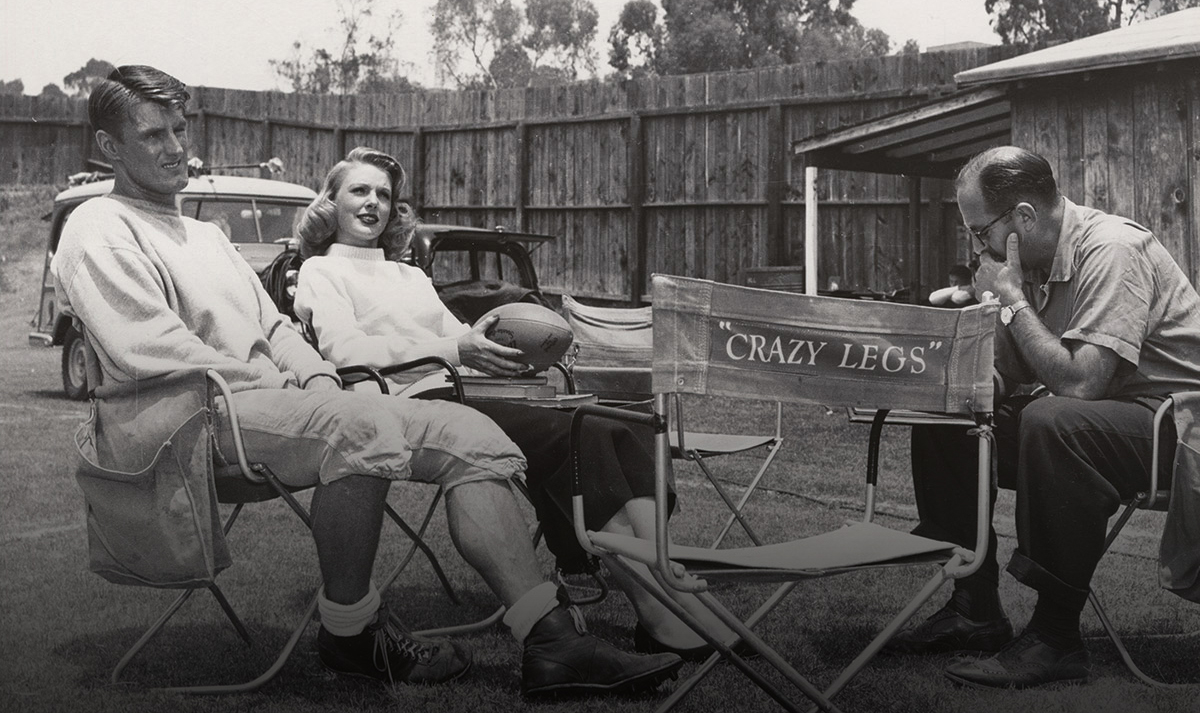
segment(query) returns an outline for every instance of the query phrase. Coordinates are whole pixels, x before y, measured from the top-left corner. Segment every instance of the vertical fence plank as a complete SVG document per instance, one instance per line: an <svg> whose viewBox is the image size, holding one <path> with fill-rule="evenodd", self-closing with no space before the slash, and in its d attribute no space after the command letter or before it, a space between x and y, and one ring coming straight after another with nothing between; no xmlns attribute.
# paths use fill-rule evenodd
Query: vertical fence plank
<svg viewBox="0 0 1200 713"><path fill-rule="evenodd" d="M649 250L644 203L646 199L646 167L648 163L648 146L641 114L635 113L630 117L626 135L628 148L627 199L630 205L630 229L627 240L633 244L630 250L632 276L628 298L629 303L635 306L642 304L644 293L648 291L649 275Z"/></svg>

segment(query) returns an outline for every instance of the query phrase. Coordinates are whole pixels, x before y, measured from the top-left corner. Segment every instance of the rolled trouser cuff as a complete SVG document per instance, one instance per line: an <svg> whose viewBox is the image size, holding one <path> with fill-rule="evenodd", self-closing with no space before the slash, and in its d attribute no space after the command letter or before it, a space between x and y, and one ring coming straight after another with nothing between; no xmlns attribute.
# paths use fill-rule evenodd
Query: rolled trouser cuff
<svg viewBox="0 0 1200 713"><path fill-rule="evenodd" d="M1048 597L1065 605L1070 605L1081 610L1087 601L1089 589L1076 587L1066 583L1019 551L1014 552L1006 568L1009 573L1020 582L1037 591L1040 596Z"/></svg>

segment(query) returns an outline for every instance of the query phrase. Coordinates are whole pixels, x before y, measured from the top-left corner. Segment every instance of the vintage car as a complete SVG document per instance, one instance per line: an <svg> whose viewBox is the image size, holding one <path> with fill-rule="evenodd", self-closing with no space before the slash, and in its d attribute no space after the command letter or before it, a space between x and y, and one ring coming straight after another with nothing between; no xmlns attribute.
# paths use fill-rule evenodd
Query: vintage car
<svg viewBox="0 0 1200 713"><path fill-rule="evenodd" d="M442 301L464 322L472 323L496 305L518 301L530 301L545 305L547 301L541 291L531 255L539 246L554 240L555 236L511 231L501 226L491 229L439 224L422 224L417 227L405 261L422 269L431 279Z"/></svg>
<svg viewBox="0 0 1200 713"><path fill-rule="evenodd" d="M303 210L316 196L315 192L304 186L277 180L236 176L203 174L193 176L177 198L183 215L219 224L240 253L257 272L266 268L278 254L285 250ZM88 391L82 339L69 317L57 310L53 282L49 269L65 221L73 210L88 199L109 193L114 185L110 178L71 187L56 195L52 210L46 217L50 225L38 312L31 321L30 344L49 346L62 345L62 389L69 398L84 399Z"/></svg>

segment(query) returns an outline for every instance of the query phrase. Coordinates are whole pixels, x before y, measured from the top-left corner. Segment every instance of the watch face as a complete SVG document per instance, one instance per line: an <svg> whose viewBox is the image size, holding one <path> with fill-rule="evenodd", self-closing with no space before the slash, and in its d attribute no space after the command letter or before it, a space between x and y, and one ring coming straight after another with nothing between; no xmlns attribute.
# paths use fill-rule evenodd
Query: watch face
<svg viewBox="0 0 1200 713"><path fill-rule="evenodd" d="M1000 313L1000 320L1003 325L1008 325L1012 321L1014 314L1011 306L1006 306L1001 308Z"/></svg>

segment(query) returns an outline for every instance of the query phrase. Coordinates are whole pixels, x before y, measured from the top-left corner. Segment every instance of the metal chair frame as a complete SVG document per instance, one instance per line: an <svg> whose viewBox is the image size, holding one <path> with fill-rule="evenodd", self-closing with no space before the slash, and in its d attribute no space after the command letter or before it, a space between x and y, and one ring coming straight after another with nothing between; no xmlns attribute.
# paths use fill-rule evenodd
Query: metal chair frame
<svg viewBox="0 0 1200 713"><path fill-rule="evenodd" d="M1149 487L1125 502L1107 533L1102 552L1106 552L1117 538L1134 513L1139 510L1166 511L1170 505L1171 490L1159 488L1160 450L1163 422L1175 403L1176 395L1171 395L1157 408L1153 420L1153 430L1154 434ZM1155 678L1144 672L1133 659L1122 638L1103 606L1093 585L1089 589L1088 598L1106 634L1117 650L1124 664L1134 677L1149 686L1165 689L1194 688L1198 683L1170 683Z"/></svg>
<svg viewBox="0 0 1200 713"><path fill-rule="evenodd" d="M247 459L236 408L228 385L218 372L210 369L205 376L217 389L224 400L234 442L236 462L214 466L214 479L219 503L234 505L222 526L224 534L228 536L246 504L280 497L311 532L311 519L307 510L270 470ZM210 694L240 693L254 691L272 679L286 662L316 611L318 586L290 636L271 665L255 679L239 684L164 687L160 690L175 693ZM418 550L424 553L445 591L454 603L460 602L436 556L422 538L430 520L428 514L418 529L411 528L389 503L384 503L385 514L410 538L409 547L383 584L384 589L403 571ZM161 630L200 587L185 588L121 657L110 675L110 683L117 684L128 665ZM242 640L249 646L253 644L250 634L219 585L214 580L203 587L209 591ZM97 357L91 346L86 328L76 320L76 326L84 336L84 352L88 383L94 388L103 381ZM370 379L386 390L386 383L380 374L362 365L338 369L339 376L349 379ZM228 487L228 483L237 483L236 488ZM245 496L248 488L252 495Z"/></svg>
<svg viewBox="0 0 1200 713"><path fill-rule="evenodd" d="M670 434L673 458L695 463L730 512L710 544L713 549L721 546L736 522L755 545L762 544L761 538L744 515L746 507L784 444L782 429L782 402L776 402L773 433L747 434L688 431L685 426L685 411L679 396L675 395ZM581 348L577 342L566 366L571 375L584 382L584 388L590 391L595 388L607 404L636 407L650 404L650 366L648 362L630 366L591 365L584 354L584 363L580 363ZM710 464L711 459L766 449L757 471L742 488L742 493L736 500ZM588 306L571 299L564 299L564 307L572 320L581 320L589 326L598 327L595 319L587 314ZM617 329L626 335L644 332L650 337L648 329L628 327ZM637 352L639 356L651 346L647 343ZM634 308L640 314L645 308ZM610 346L605 353L615 351Z"/></svg>
<svg viewBox="0 0 1200 713"><path fill-rule="evenodd" d="M572 434L574 447L584 420L595 415L648 425L655 433L656 491L656 541L584 530L582 491L576 486L574 505L577 537L584 548L646 585L646 589L716 650L657 710L671 710L721 659L730 662L786 710L800 710L798 704L733 649L739 639L760 656L762 663L775 669L821 710L838 710L831 700L944 583L976 572L987 549L989 491L993 457L990 390L983 390L982 364L990 362L995 307L987 304L954 319L953 331L973 341L954 363L962 381L952 389L947 381L944 403L956 402L955 410L942 414L896 410L894 423L907 423L910 419L971 427L978 444L976 491L977 525L973 549L927 540L873 524L879 433L890 415L884 404L943 403L941 392L933 400L906 386L903 398L890 400L859 386L849 395L839 381L822 383L817 372L802 376L804 392L784 395L789 400L815 402L828 395L841 404L853 403L857 394L874 400L864 520L841 530L780 545L775 551L758 547L729 550L682 546L669 541L667 491L672 469L668 396L683 392L734 395L735 373L727 362L708 372L709 340L688 330L695 324L713 325L729 315L755 323L760 314L812 309L826 316L837 311L831 303L809 302L823 299L790 294L754 313L746 305L764 297L762 292L686 278L655 276L655 327L659 327L659 304L671 304L663 310L663 321L673 333L655 342L653 409L648 415L598 405L578 408ZM919 565L936 565L938 570L823 691L812 684L753 631L755 625L779 605L801 580L879 567ZM709 581L775 582L781 585L744 621L727 608L710 592ZM736 635L735 639L720 641L664 592L669 589L693 594ZM902 549L902 558L886 560L830 558L829 553L843 554L846 537L865 539L868 550L884 542L910 541L915 547ZM742 396L763 401L780 394L777 389L789 377L775 371ZM786 549L795 546L819 553L817 565L802 557L793 564L781 564ZM650 567L651 576L642 576L627 563L633 559ZM923 325L949 325L927 313L919 318ZM976 403L957 401L959 393L972 393L982 401ZM938 330L933 339L950 338ZM919 308L888 306L889 310Z"/></svg>

